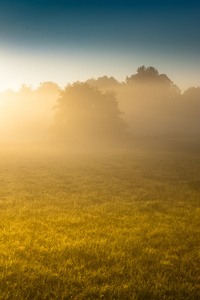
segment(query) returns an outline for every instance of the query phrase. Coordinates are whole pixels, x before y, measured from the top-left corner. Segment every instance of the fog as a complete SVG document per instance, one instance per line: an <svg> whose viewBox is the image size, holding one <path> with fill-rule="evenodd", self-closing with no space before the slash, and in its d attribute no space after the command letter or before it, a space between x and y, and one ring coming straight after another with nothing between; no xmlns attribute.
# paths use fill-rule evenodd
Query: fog
<svg viewBox="0 0 200 300"><path fill-rule="evenodd" d="M115 78L106 76L95 79L91 78L84 82L76 82L61 89L56 83L44 82L35 90L30 87L23 85L19 91L6 90L0 93L0 142L20 144L31 143L45 143L59 145L69 149L100 149L106 147L117 148L128 147L133 144L136 137L161 137L200 136L200 87L190 87L183 93L165 74L161 74L154 68L141 66L136 73L126 78L124 82L118 82Z"/></svg>
<svg viewBox="0 0 200 300"><path fill-rule="evenodd" d="M171 81L166 74L160 74L155 68L151 67L146 68L143 66L137 69L137 73L126 78L125 82L122 83L118 82L111 77L109 78L105 76L97 79L87 80L90 84L95 85L100 89L105 90L108 88L116 93L120 111L124 112L123 113L122 117L127 124L127 132L129 132L132 137L137 136L141 136L145 137L152 136L171 136L175 137L179 136L198 135L200 134L200 87L191 87L182 93L178 86Z"/></svg>
<svg viewBox="0 0 200 300"><path fill-rule="evenodd" d="M45 141L49 139L49 131L48 129L51 124L53 120L53 107L56 103L56 99L57 99L60 92L60 88L56 84L49 82L44 82L46 83L41 83L37 90L34 90L30 87L23 85L19 91L15 92L11 90L7 90L0 93L0 136L1 142L12 143L24 143L41 142Z"/></svg>

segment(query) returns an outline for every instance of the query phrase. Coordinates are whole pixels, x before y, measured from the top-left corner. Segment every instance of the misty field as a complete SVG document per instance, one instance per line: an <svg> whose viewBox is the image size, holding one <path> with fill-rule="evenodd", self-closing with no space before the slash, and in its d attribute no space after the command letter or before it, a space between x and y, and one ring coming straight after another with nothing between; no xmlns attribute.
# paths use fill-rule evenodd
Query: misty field
<svg viewBox="0 0 200 300"><path fill-rule="evenodd" d="M154 147L137 147L133 150L96 153L67 153L58 149L22 148L2 146L0 152L0 293L0 299L173 299L200 299L200 146L194 142L192 146L184 142L173 147Z"/></svg>

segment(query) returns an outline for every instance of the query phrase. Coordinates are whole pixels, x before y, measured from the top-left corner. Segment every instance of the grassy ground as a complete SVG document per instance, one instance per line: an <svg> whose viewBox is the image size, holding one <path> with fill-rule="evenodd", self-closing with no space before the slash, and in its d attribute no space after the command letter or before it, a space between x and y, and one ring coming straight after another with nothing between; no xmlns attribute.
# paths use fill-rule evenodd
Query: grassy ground
<svg viewBox="0 0 200 300"><path fill-rule="evenodd" d="M0 150L0 299L185 299L200 299L200 153L196 151L148 150L140 150L110 153L73 155L56 152L42 152L25 149L21 151L7 147Z"/></svg>

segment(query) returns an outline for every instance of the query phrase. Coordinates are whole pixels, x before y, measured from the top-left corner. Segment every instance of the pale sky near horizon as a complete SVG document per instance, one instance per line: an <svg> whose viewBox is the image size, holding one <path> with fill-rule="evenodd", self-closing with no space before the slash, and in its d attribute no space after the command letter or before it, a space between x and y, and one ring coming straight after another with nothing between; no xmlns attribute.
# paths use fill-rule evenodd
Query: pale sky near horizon
<svg viewBox="0 0 200 300"><path fill-rule="evenodd" d="M11 88L19 89L22 83L36 87L43 81L52 81L57 83L62 87L77 80L84 81L92 77L96 78L103 75L113 76L120 81L124 81L126 77L136 73L137 68L142 65L155 67L161 73L167 74L169 78L183 90L193 86L200 86L200 2L193 0L165 0L161 1L155 0L126 0L122 1L106 0L81 0L28 0L12 0L8 1L0 0L0 90Z"/></svg>

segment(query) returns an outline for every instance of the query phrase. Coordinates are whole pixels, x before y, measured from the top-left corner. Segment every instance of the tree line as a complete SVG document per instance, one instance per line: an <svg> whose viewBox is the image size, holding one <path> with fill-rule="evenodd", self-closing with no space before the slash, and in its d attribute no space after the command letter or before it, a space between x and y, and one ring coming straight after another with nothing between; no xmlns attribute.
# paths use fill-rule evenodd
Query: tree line
<svg viewBox="0 0 200 300"><path fill-rule="evenodd" d="M56 83L50 82L43 82L35 91L30 87L23 85L19 91L15 92L11 90L5 91L0 93L1 103L1 127L5 124L10 125L15 121L15 132L21 125L21 129L18 134L23 133L23 135L31 138L34 134L36 141L38 136L45 137L49 139L65 142L69 144L78 143L122 141L132 136L145 135L200 135L200 87L191 87L182 93L178 87L169 78L166 74L161 74L153 67L148 67L142 66L138 68L136 73L126 78L125 82L119 82L113 77L102 76L97 79L89 79L84 82L76 82L68 85L62 90Z"/></svg>

